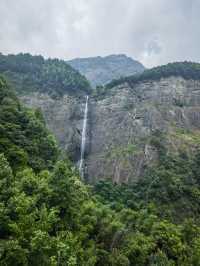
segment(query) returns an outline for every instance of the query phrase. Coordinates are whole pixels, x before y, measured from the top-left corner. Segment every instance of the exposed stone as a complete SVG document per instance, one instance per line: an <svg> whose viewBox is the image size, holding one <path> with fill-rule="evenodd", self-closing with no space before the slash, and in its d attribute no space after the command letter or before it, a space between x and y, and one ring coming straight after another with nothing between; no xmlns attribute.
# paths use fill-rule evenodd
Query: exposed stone
<svg viewBox="0 0 200 266"><path fill-rule="evenodd" d="M86 157L86 163L87 175L91 182L101 178L111 178L116 182L130 182L142 175L146 166L156 162L157 158L157 153L154 147L151 146L150 137L155 130L159 130L166 133L173 132L174 128L183 128L187 130L196 131L200 130L200 81L184 80L183 78L171 77L157 81L150 81L137 84L132 90L126 83L112 89L101 99L90 98L89 113L88 139ZM75 161L79 160L81 133L84 110L85 98L81 99L67 95L59 99L51 99L47 94L34 94L22 97L23 101L28 105L41 108L43 112L49 128L56 136L61 146L67 151ZM171 139L171 145L176 145Z"/></svg>

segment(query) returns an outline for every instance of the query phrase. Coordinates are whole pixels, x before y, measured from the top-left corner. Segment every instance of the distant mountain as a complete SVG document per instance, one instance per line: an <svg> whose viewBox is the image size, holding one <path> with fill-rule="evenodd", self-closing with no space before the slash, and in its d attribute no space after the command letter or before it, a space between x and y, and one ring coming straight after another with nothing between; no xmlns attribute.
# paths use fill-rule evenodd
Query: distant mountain
<svg viewBox="0 0 200 266"><path fill-rule="evenodd" d="M118 54L120 55L111 55L104 57L99 57L101 56L96 57L86 58L79 58L68 61L66 62L69 64L74 68L80 72L81 74L85 75L87 79L91 82L92 86L100 85L104 85L114 79L119 79L117 78L129 76L134 74L143 72L145 68L141 63L123 54Z"/></svg>

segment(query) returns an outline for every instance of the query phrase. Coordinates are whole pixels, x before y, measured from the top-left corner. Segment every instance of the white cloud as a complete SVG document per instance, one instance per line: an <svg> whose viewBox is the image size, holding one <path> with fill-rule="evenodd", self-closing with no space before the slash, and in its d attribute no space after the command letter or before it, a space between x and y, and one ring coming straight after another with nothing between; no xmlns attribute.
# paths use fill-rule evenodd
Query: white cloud
<svg viewBox="0 0 200 266"><path fill-rule="evenodd" d="M65 59L70 59L76 57L84 57L117 53L125 53L143 62L145 65L150 66L166 63L170 61L178 61L187 60L200 61L199 47L200 37L200 20L199 16L200 0L194 0L111 0L29 0L0 0L0 51L4 53L10 53L29 52L33 54L41 54L47 57L57 57Z"/></svg>

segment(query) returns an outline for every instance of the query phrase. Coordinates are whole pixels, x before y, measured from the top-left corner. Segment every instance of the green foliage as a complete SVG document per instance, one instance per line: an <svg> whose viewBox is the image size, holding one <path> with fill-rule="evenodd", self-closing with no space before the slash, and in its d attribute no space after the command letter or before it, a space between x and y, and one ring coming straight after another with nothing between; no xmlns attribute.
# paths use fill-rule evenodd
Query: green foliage
<svg viewBox="0 0 200 266"><path fill-rule="evenodd" d="M200 214L200 178L200 152L198 148L190 157L186 153L171 154L166 148L166 140L161 132L155 131L150 140L151 145L157 149L159 158L158 164L151 167L146 170L145 176L133 184L113 184L109 181L103 180L99 182L95 185L94 192L97 196L98 200L114 209L121 217L121 222L126 224L124 234L119 237L119 241L124 243L122 254L125 254L128 258L131 265L199 265L200 258L199 249L199 240L200 226L199 222Z"/></svg>
<svg viewBox="0 0 200 266"><path fill-rule="evenodd" d="M45 60L42 56L32 56L28 54L9 55L7 56L0 54L0 73L5 75L5 76L20 94L23 93L28 93L37 91L41 92L45 92L49 94L53 97L60 96L67 92L68 93L76 94L81 92L86 93L90 93L90 86L88 82L85 77L80 74L64 61L56 59L49 59Z"/></svg>
<svg viewBox="0 0 200 266"><path fill-rule="evenodd" d="M47 168L51 168L57 158L58 153L58 149L54 138L47 130L45 126L44 121L41 117L39 118L38 109L36 113L32 110L27 109L21 105L12 91L7 85L4 79L0 78L0 148L0 153L4 153L14 171L20 167L30 166L37 171Z"/></svg>
<svg viewBox="0 0 200 266"><path fill-rule="evenodd" d="M198 149L189 156L188 154L181 150L177 154L169 152L166 147L166 139L161 132L155 131L149 141L151 145L154 146L158 153L158 159L157 164L147 168L145 171L144 177L140 179L132 184L113 184L109 181L103 180L98 182L95 186L95 191L98 195L100 200L105 203L109 204L117 210L125 206L137 210L142 207L143 208L152 203L156 206L157 213L173 221L179 221L191 217L195 218L199 217L200 210L199 206L200 194L200 150ZM191 137L193 141L195 136Z"/></svg>
<svg viewBox="0 0 200 266"><path fill-rule="evenodd" d="M183 266L200 265L200 226L199 222L200 204L200 154L198 150L192 159L186 156L170 155L165 148L163 136L160 132L156 132L152 135L151 144L155 146L160 156L159 164L146 172L146 176L135 184L129 185L123 184L119 185L104 181L99 182L95 187L95 192L81 181L76 170L69 161L57 161L58 151L54 140L45 127L44 121L39 111L28 110L22 106L4 80L0 79L0 170L0 265L11 266L39 266L129 266L133 265L142 266ZM135 148L131 145L121 154L132 152Z"/></svg>
<svg viewBox="0 0 200 266"><path fill-rule="evenodd" d="M136 145L132 144L128 144L127 146L119 146L114 148L109 151L107 155L108 159L114 159L112 158L123 157L121 158L128 156L137 152L138 151L138 147Z"/></svg>
<svg viewBox="0 0 200 266"><path fill-rule="evenodd" d="M200 78L200 64L198 63L186 62L178 62L174 63L170 63L166 65L161 66L152 68L152 69L145 70L140 74L122 78L117 80L113 80L113 81L106 85L106 89L110 89L116 86L120 85L124 83L127 83L133 88L135 84L145 81L154 81L159 80L162 78L167 78L171 76L183 77L184 79L189 80L187 79L199 80ZM182 106L182 103L177 103L177 104Z"/></svg>

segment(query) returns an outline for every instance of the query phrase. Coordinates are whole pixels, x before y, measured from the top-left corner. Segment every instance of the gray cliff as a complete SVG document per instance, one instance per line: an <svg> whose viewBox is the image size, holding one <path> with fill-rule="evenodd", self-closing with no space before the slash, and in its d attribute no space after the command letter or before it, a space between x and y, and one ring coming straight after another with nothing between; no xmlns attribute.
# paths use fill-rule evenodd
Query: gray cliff
<svg viewBox="0 0 200 266"><path fill-rule="evenodd" d="M87 178L92 182L102 178L110 178L116 182L130 182L140 177L143 173L146 166L156 163L158 154L156 149L151 140L155 132L159 131L163 132L166 139L167 146L175 152L178 152L180 148L187 148L188 142L191 150L195 144L195 140L194 136L199 137L200 123L200 80L187 80L181 77L172 77L174 76L155 81L146 81L140 82L131 88L127 82L112 88L102 97L94 97L90 96L89 105L89 109L86 156L86 168ZM29 106L38 107L42 110L49 129L55 134L62 148L64 148L75 162L78 162L80 155L81 132L83 120L85 100L85 96L79 97L66 94L58 99L52 99L48 94L42 93L33 93L20 98Z"/></svg>

